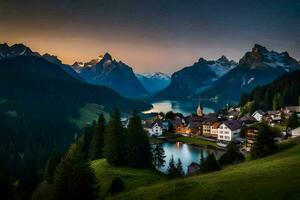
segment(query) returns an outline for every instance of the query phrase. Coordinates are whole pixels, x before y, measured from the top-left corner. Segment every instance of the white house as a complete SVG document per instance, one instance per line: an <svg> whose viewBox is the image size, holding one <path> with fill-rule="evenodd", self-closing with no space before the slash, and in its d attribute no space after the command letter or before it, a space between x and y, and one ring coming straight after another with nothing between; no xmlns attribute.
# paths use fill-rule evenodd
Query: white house
<svg viewBox="0 0 300 200"><path fill-rule="evenodd" d="M291 131L291 136L292 138L299 137L300 135L300 127L296 128Z"/></svg>
<svg viewBox="0 0 300 200"><path fill-rule="evenodd" d="M221 123L218 129L218 135L217 140L218 138L219 143L225 143L225 144L230 142L237 138L239 135L240 130L242 126L240 121L238 120L229 120Z"/></svg>
<svg viewBox="0 0 300 200"><path fill-rule="evenodd" d="M153 122L150 129L149 130L149 134L152 136L161 136L163 133L163 128L161 122Z"/></svg>
<svg viewBox="0 0 300 200"><path fill-rule="evenodd" d="M263 118L263 116L266 114L263 112L264 111L259 110L255 111L252 115L257 121L261 122Z"/></svg>

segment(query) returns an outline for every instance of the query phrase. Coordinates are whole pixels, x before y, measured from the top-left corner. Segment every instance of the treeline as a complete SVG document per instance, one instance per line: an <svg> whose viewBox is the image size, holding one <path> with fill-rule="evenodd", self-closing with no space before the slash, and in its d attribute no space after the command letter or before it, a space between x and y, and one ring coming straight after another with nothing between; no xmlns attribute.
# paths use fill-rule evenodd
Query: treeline
<svg viewBox="0 0 300 200"><path fill-rule="evenodd" d="M111 115L110 120L107 124L102 114L100 114L98 119L90 126L86 127L84 133L72 144L67 152L62 157L58 152L53 152L48 161L44 173L44 179L46 180L48 193L52 195L53 199L97 199L100 186L98 184L94 173L90 166L89 162L96 159L105 158L110 165L117 166L126 166L136 168L147 168L154 169L152 153L157 151L151 148L147 134L142 127L141 120L136 111L134 111L131 117L127 128L123 127L121 122L119 110L115 110ZM111 187L111 192L119 192L124 187L121 178L113 179ZM42 192L38 189L33 196L34 199L38 199L45 198L45 192Z"/></svg>
<svg viewBox="0 0 300 200"><path fill-rule="evenodd" d="M71 77L59 66L48 62L41 58L26 56L17 57L1 60L0 65L0 179L2 173L16 186L26 176L25 174L33 164L37 170L39 175L53 149L59 152L64 152L73 140L75 134L79 134L81 130L70 122L69 118L75 118L79 116L79 108L85 106L86 103L94 103L105 106L105 111L110 112L116 106L124 111L129 111L134 108L141 109L146 108L150 105L140 101L136 101L124 98L114 91L106 87L95 86L79 82Z"/></svg>
<svg viewBox="0 0 300 200"><path fill-rule="evenodd" d="M54 119L46 119L50 116L43 116L39 118L29 113L22 107L8 100L1 99L0 104L0 182L4 184L12 190L16 199L27 199L35 188L42 176L42 170L51 152L54 148L60 151L64 149L71 140L72 142L73 135L68 133L74 133L74 128L67 123L66 120L58 116ZM1 195L6 193L4 191L0 191ZM60 136L62 140L57 140Z"/></svg>
<svg viewBox="0 0 300 200"><path fill-rule="evenodd" d="M244 107L247 111L251 113L258 109L267 110L276 110L285 106L293 106L299 104L300 90L300 71L296 71L289 73L282 76L270 84L263 86L259 86L254 89L250 94L241 94L239 105Z"/></svg>

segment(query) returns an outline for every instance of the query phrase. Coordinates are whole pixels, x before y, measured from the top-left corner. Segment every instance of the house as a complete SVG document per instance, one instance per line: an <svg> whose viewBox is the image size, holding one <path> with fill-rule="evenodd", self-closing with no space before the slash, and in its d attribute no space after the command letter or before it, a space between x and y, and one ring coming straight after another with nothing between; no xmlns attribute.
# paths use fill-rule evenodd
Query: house
<svg viewBox="0 0 300 200"><path fill-rule="evenodd" d="M194 162L193 162L188 166L187 175L189 175L190 176L199 174L200 170L200 165Z"/></svg>
<svg viewBox="0 0 300 200"><path fill-rule="evenodd" d="M190 134L197 135L201 135L202 131L202 121L204 120L203 117L200 117L196 115L191 114L193 115L190 115L190 116L186 118L187 123L186 128L186 132Z"/></svg>
<svg viewBox="0 0 300 200"><path fill-rule="evenodd" d="M218 129L221 123L222 122L214 122L211 126L211 135L212 137L217 138L218 136Z"/></svg>
<svg viewBox="0 0 300 200"><path fill-rule="evenodd" d="M299 137L300 137L300 127L296 128L291 131L291 136L292 138Z"/></svg>
<svg viewBox="0 0 300 200"><path fill-rule="evenodd" d="M215 123L218 121L215 119L208 119L204 121L203 120L202 127L202 135L206 136L207 137L217 137L217 127L216 129L215 127L217 125L217 126L219 126L218 123L216 124ZM214 130L213 131L214 133L212 134L212 129L215 128ZM215 124L215 126L213 127L213 123L214 125Z"/></svg>
<svg viewBox="0 0 300 200"><path fill-rule="evenodd" d="M245 136L246 138L245 147L246 151L250 152L255 142L255 137L257 136L258 132L258 128L254 127L248 127L246 130Z"/></svg>
<svg viewBox="0 0 300 200"><path fill-rule="evenodd" d="M211 120L207 120L203 122L202 125L202 135L206 136L210 136L211 134L211 127L213 123Z"/></svg>
<svg viewBox="0 0 300 200"><path fill-rule="evenodd" d="M257 121L261 122L263 119L263 115L264 117L266 113L261 110L259 110L255 111L252 115Z"/></svg>
<svg viewBox="0 0 300 200"><path fill-rule="evenodd" d="M230 110L232 111L228 111L227 115L229 119L234 119L238 118L238 117L240 114L241 113L237 110Z"/></svg>
<svg viewBox="0 0 300 200"><path fill-rule="evenodd" d="M273 124L278 124L282 121L281 114L282 114L281 111L267 111L266 118L265 116L267 122L269 123L275 125Z"/></svg>
<svg viewBox="0 0 300 200"><path fill-rule="evenodd" d="M161 122L162 127L163 131L169 131L170 127L170 123L169 120L165 119L164 118Z"/></svg>
<svg viewBox="0 0 300 200"><path fill-rule="evenodd" d="M222 143L226 145L231 141L234 141L239 135L240 130L242 126L241 122L238 120L229 120L221 123L218 129L218 135L217 140L218 138L218 143Z"/></svg>
<svg viewBox="0 0 300 200"><path fill-rule="evenodd" d="M285 113L293 113L294 112L299 113L300 111L300 106L287 106L289 107L284 107L283 110Z"/></svg>
<svg viewBox="0 0 300 200"><path fill-rule="evenodd" d="M123 118L122 120L121 118L121 123L124 128L128 128L129 122L130 121L129 118Z"/></svg>
<svg viewBox="0 0 300 200"><path fill-rule="evenodd" d="M259 122L252 116L246 115L244 116L239 119L241 122L243 126L249 126L250 125Z"/></svg>
<svg viewBox="0 0 300 200"><path fill-rule="evenodd" d="M149 134L152 136L161 136L163 133L163 129L161 121L154 121L152 124L150 129L149 130Z"/></svg>
<svg viewBox="0 0 300 200"><path fill-rule="evenodd" d="M186 124L184 118L181 117L176 115L174 118L175 119L170 119L169 121L171 126L176 130L178 127L183 127L181 126Z"/></svg>

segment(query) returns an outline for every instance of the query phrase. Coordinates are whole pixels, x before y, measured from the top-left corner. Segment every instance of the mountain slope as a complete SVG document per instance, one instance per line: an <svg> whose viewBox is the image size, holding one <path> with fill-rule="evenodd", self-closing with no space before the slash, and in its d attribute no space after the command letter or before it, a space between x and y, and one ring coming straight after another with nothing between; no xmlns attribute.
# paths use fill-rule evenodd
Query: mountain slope
<svg viewBox="0 0 300 200"><path fill-rule="evenodd" d="M300 195L300 191L298 187L300 183L299 164L300 166L300 145L298 144L297 146L274 155L265 158L247 162L229 167L228 167L221 171L212 173L168 182L139 188L134 191L122 194L111 199L196 199L278 199L299 199Z"/></svg>
<svg viewBox="0 0 300 200"><path fill-rule="evenodd" d="M299 104L300 90L300 72L298 69L297 71L291 72L283 75L269 84L261 87L261 86L257 87L249 94L242 95L240 99L240 105L243 106L249 102L253 102L253 107L250 109L254 111L258 109L266 110L279 109L285 106L294 106Z"/></svg>
<svg viewBox="0 0 300 200"><path fill-rule="evenodd" d="M37 52L33 52L30 48L22 44L15 44L11 46L8 46L5 42L4 44L0 44L0 60L6 58L11 58L19 56L31 56L42 57L48 61L59 65L63 68L62 69L72 76L78 80L83 81L84 83L84 81L73 69L73 68L68 65L63 64L56 56L51 55L47 54L41 55Z"/></svg>
<svg viewBox="0 0 300 200"><path fill-rule="evenodd" d="M147 94L147 92L135 75L131 67L120 61L118 62L112 59L111 55L107 53L97 62L97 60L92 60L91 62L84 64L84 67L80 69L79 74L81 77L85 79L88 83L96 85L103 85L111 88L118 92L122 95L128 97L140 97ZM78 64L73 66L78 70Z"/></svg>
<svg viewBox="0 0 300 200"><path fill-rule="evenodd" d="M128 99L123 97L118 93L111 89L103 86L97 86L83 83L71 76L58 65L47 61L41 57L31 56L18 56L0 60L0 151L2 157L1 167L5 173L19 177L27 162L26 161L33 159L38 168L44 167L51 152L54 149L58 151L64 151L69 144L83 131L79 129L97 119L99 112L110 113L113 109L118 108L123 113L128 113L135 109L149 109L150 105L142 102Z"/></svg>
<svg viewBox="0 0 300 200"><path fill-rule="evenodd" d="M167 75L160 72L156 72L158 73L148 74L136 74L137 77L142 84L149 93L153 94L164 89L169 85L170 81L170 77Z"/></svg>
<svg viewBox="0 0 300 200"><path fill-rule="evenodd" d="M82 77L81 78L78 74L71 66L61 63L63 62L56 57L56 56L48 54L44 54L42 57L48 61L58 65L62 67L63 70L73 77L82 82L86 82L85 81Z"/></svg>
<svg viewBox="0 0 300 200"><path fill-rule="evenodd" d="M30 109L37 107L47 110L52 113L51 109L62 109L62 112L69 111L64 114L69 114L73 113L72 109L77 108L85 103L96 103L104 106L106 111L110 111L114 108L118 108L123 111L127 112L135 108L141 109L150 107L148 105L138 101L135 101L124 98L114 91L106 87L89 85L81 82L64 71L60 66L38 57L26 56L21 56L12 58L0 60L0 97L5 99L12 100Z"/></svg>
<svg viewBox="0 0 300 200"><path fill-rule="evenodd" d="M198 62L194 63L192 66L186 67L174 73L171 78L171 82L167 88L157 94L155 98L166 99L177 99L186 98L190 96L203 90L211 85L217 79L225 74L231 69L235 66L234 62L228 60L226 57L222 56L221 58L216 61L208 61L202 58L200 58Z"/></svg>
<svg viewBox="0 0 300 200"><path fill-rule="evenodd" d="M237 102L241 94L250 92L254 88L258 85L264 85L272 81L277 78L281 75L290 71L299 70L300 66L298 62L294 59L290 57L288 53L284 52L283 53L279 53L272 51L267 50L265 47L255 44L251 52L247 52L244 56L239 62L237 66L215 82L212 86L201 93L201 95L211 99L214 99L220 102L226 103L232 101Z"/></svg>

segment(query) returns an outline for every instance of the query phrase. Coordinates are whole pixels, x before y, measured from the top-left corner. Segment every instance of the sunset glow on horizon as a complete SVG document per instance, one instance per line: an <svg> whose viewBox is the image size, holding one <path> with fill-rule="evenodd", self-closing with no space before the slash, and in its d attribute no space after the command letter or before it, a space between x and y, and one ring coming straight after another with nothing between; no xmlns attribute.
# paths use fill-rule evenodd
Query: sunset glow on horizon
<svg viewBox="0 0 300 200"><path fill-rule="evenodd" d="M208 59L216 59L224 55L231 59L237 61L257 43L279 52L288 51L293 58L300 59L300 42L297 33L300 26L295 26L299 20L297 7L290 6L286 1L277 0L275 5L267 1L262 5L261 1L251 1L247 2L233 1L215 3L206 0L198 1L190 0L189 5L183 2L169 1L153 3L147 1L138 3L134 1L98 1L92 0L87 3L80 0L46 1L28 0L32 3L21 3L17 0L0 2L1 26L0 33L1 37L0 42L10 44L21 43L42 54L47 53L58 56L65 64L72 64L76 61L87 62L109 52L117 60L121 60L130 66L137 72L152 72L159 71L171 73L185 66L191 65L201 57ZM213 14L218 11L218 16Z"/></svg>

